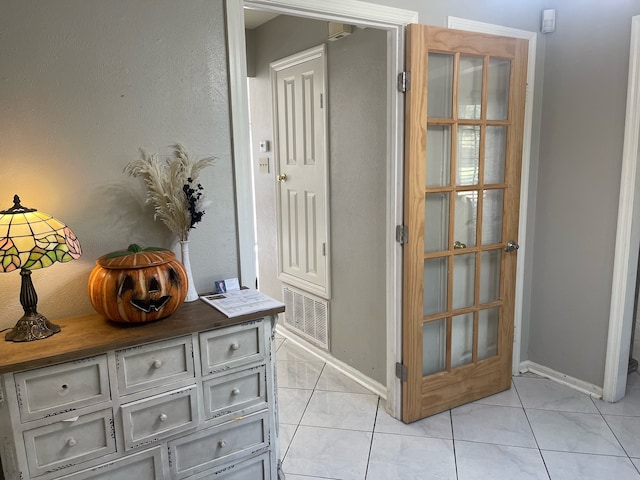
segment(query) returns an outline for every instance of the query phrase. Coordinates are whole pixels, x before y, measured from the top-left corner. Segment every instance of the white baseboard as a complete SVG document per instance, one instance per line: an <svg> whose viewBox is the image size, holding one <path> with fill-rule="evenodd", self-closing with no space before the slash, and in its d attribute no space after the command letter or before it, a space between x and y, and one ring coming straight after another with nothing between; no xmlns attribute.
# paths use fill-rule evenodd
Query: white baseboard
<svg viewBox="0 0 640 480"><path fill-rule="evenodd" d="M603 394L603 388L598 386L572 377L539 364L527 360L520 363L519 373L533 373L549 379L573 389L596 398L602 398Z"/></svg>
<svg viewBox="0 0 640 480"><path fill-rule="evenodd" d="M385 386L365 375L361 372L334 357L328 352L323 350L308 342L286 328L282 323L278 323L276 329L277 333L281 335L298 346L302 348L339 371L346 376L378 396L386 400L387 390Z"/></svg>

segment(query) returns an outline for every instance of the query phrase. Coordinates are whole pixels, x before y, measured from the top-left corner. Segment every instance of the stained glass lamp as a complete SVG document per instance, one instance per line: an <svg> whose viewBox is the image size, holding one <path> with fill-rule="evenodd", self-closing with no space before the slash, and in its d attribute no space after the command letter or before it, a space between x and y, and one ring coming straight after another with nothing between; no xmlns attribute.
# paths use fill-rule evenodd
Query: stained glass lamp
<svg viewBox="0 0 640 480"><path fill-rule="evenodd" d="M46 338L60 331L60 327L48 321L45 316L37 312L37 296L31 278L31 270L48 267L57 262L67 262L80 257L81 247L75 234L63 223L49 215L21 205L19 197L15 194L13 207L0 212L0 272L5 273L20 269L21 279L20 302L24 310L24 315L6 335L4 340L18 342L29 341Z"/></svg>

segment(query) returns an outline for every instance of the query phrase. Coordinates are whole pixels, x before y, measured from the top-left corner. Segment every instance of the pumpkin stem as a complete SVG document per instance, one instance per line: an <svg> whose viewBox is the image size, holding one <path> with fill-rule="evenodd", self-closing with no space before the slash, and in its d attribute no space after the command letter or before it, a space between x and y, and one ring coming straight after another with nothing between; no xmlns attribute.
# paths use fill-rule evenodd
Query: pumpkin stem
<svg viewBox="0 0 640 480"><path fill-rule="evenodd" d="M142 251L143 249L137 244L130 244L127 250L134 253L138 253Z"/></svg>

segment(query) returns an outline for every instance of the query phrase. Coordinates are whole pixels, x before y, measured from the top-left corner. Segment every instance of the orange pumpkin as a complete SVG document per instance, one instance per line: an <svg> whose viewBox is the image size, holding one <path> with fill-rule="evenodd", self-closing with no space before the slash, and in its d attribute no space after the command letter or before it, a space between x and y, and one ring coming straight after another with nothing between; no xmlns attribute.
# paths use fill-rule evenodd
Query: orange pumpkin
<svg viewBox="0 0 640 480"><path fill-rule="evenodd" d="M143 249L136 245L130 245L128 250L115 252L100 257L90 275L88 283L90 300L96 311L112 321L124 323L139 323L157 320L169 316L183 303L187 292L188 281L185 269L171 250L152 248Z"/></svg>

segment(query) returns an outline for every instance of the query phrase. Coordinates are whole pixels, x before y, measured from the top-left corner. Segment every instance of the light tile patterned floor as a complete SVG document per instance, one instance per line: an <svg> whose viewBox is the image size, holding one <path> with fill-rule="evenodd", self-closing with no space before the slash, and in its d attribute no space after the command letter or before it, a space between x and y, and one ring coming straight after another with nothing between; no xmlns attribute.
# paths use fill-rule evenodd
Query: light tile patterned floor
<svg viewBox="0 0 640 480"><path fill-rule="evenodd" d="M387 415L382 400L290 341L276 337L279 396L281 452L286 480L412 480L593 480L597 479L640 480L640 374L630 374L626 398L615 404L602 402L546 379L530 375L515 377L509 391L406 425Z"/></svg>

